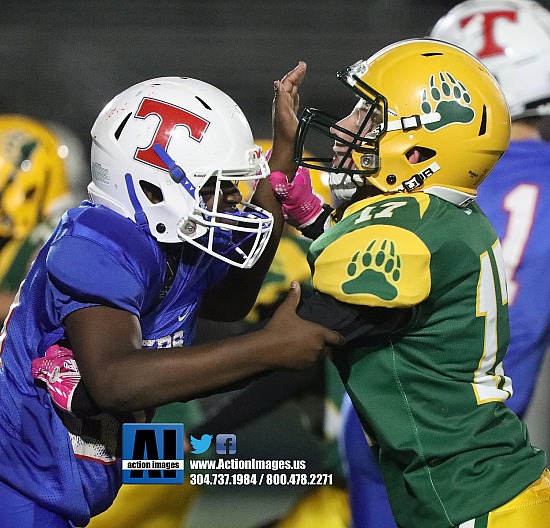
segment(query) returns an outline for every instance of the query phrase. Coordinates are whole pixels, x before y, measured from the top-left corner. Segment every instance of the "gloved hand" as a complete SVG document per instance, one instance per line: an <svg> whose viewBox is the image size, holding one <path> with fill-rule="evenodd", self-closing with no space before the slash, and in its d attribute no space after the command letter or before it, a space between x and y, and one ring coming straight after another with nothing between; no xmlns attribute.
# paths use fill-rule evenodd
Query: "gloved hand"
<svg viewBox="0 0 550 528"><path fill-rule="evenodd" d="M77 386L81 379L80 373L72 352L72 351L56 344L47 349L44 357L38 358L32 361L31 371L34 378L44 382L46 384L48 392L55 405L64 411L72 413L71 407L73 396Z"/></svg>
<svg viewBox="0 0 550 528"><path fill-rule="evenodd" d="M295 227L301 229L311 224L316 220L323 210L323 206L324 202L323 198L315 193L312 184L310 174L308 169L303 167L299 167L292 182L288 182L287 176L283 173L278 171L272 172L269 177L271 184L273 190L282 204L282 209L286 220Z"/></svg>

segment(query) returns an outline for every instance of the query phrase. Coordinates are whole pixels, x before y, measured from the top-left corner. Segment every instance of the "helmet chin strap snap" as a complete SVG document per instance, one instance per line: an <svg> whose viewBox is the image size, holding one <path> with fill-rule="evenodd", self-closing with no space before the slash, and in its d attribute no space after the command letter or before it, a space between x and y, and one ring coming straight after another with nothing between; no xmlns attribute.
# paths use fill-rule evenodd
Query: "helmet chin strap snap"
<svg viewBox="0 0 550 528"><path fill-rule="evenodd" d="M197 229L197 226L195 222L191 220L187 219L188 220L183 220L179 226L178 224L178 229L184 233L188 236L190 236L194 235Z"/></svg>
<svg viewBox="0 0 550 528"><path fill-rule="evenodd" d="M437 122L441 120L441 115L437 112L433 112L421 116L417 114L407 117L400 118L399 120L392 120L387 123L387 132L399 130L406 132L413 130L419 129L422 125Z"/></svg>
<svg viewBox="0 0 550 528"><path fill-rule="evenodd" d="M370 154L365 154L361 156L360 161L361 167L364 169L371 169L373 170L378 168L380 164L379 163L379 158L380 157L375 154L369 153Z"/></svg>

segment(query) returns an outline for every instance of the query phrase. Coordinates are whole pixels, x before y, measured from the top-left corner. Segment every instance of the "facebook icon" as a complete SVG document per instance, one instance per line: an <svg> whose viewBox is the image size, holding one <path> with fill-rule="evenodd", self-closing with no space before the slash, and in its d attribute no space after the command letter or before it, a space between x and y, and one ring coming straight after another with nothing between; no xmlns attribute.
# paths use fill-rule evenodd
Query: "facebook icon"
<svg viewBox="0 0 550 528"><path fill-rule="evenodd" d="M224 455L236 453L236 436L233 434L218 434L216 437L216 453Z"/></svg>

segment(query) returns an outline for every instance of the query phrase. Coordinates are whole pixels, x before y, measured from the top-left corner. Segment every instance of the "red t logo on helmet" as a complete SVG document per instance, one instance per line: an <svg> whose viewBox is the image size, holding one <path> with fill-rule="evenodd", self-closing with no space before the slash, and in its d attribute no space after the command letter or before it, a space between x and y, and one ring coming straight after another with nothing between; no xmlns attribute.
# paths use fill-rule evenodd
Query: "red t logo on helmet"
<svg viewBox="0 0 550 528"><path fill-rule="evenodd" d="M476 55L481 59L485 57L503 54L505 50L497 44L494 38L494 25L496 20L500 18L504 18L511 22L517 22L517 11L506 11L502 10L485 13L479 13L483 18L483 37L484 41L483 46ZM460 27L463 28L473 19L475 15L471 15L460 20Z"/></svg>
<svg viewBox="0 0 550 528"><path fill-rule="evenodd" d="M136 159L164 170L167 168L154 151L153 146L158 143L166 151L173 130L179 126L184 126L188 129L190 137L200 142L210 122L201 117L186 110L165 102L149 98L144 98L141 103L134 117L143 119L153 114L158 116L159 120L159 124L149 146L145 148L137 148L134 157Z"/></svg>

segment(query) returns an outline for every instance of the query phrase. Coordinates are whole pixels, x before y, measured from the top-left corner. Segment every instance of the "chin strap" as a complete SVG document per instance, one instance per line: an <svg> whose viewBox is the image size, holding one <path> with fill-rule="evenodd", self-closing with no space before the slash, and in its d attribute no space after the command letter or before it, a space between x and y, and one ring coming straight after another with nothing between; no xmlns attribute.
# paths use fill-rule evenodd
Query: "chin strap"
<svg viewBox="0 0 550 528"><path fill-rule="evenodd" d="M125 181L128 193L130 200L135 212L134 217L136 224L143 229L146 233L151 234L147 217L136 194L133 179L130 173L126 173L125 177Z"/></svg>
<svg viewBox="0 0 550 528"><path fill-rule="evenodd" d="M173 181L182 185L187 192L193 197L195 197L196 188L187 177L185 173L181 167L177 165L175 161L160 144L156 143L153 147L153 150L166 166Z"/></svg>

